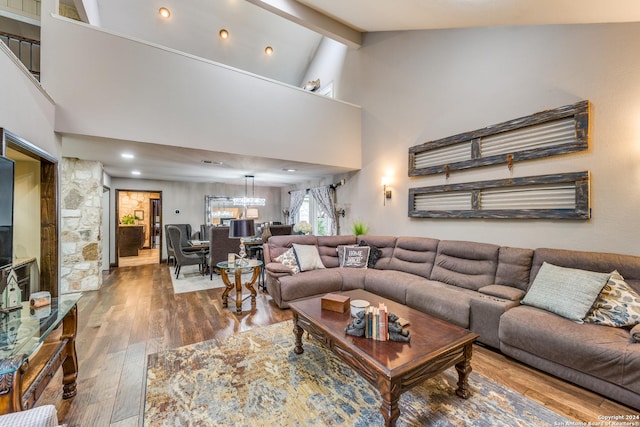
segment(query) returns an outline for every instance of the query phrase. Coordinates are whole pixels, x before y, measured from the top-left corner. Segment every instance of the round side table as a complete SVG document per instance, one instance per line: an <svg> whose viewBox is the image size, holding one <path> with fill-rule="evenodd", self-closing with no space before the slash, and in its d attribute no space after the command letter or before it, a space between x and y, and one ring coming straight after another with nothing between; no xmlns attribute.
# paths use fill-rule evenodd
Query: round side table
<svg viewBox="0 0 640 427"><path fill-rule="evenodd" d="M241 265L237 263L230 264L226 261L220 262L216 265L219 270L226 287L222 295L222 301L223 307L227 307L228 303L229 293L235 288L236 294L235 298L236 306L236 314L242 314L242 303L244 300L242 297L242 271L249 268L253 273L251 279L245 283L245 287L251 292L251 300L252 308L255 308L257 293L253 286L257 279L262 268L263 262L258 260L250 259L246 263ZM234 282L232 283L229 278L229 272L234 272Z"/></svg>

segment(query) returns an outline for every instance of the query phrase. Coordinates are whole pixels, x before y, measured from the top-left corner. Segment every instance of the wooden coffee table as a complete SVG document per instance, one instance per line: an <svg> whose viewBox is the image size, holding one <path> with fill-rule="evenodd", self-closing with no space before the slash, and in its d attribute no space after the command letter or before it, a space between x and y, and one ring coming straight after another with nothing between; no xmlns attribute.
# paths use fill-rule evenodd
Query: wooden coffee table
<svg viewBox="0 0 640 427"><path fill-rule="evenodd" d="M385 342L346 335L344 329L351 320L350 312L340 313L321 309L321 297L298 301L289 304L293 314L294 330L296 345L294 350L296 354L303 354L302 340L303 330L307 332L331 350L379 390L382 397L381 413L384 417L386 426L395 426L400 413L398 402L401 394L454 365L458 373L458 380L456 394L465 399L471 395L468 389L468 376L472 370L470 363L472 355L472 344L478 335L469 331L405 306L362 290L353 290L341 293L351 298L367 300L376 307L380 301L386 304L389 311L410 322L407 327L411 334L411 343L405 343L390 341Z"/></svg>

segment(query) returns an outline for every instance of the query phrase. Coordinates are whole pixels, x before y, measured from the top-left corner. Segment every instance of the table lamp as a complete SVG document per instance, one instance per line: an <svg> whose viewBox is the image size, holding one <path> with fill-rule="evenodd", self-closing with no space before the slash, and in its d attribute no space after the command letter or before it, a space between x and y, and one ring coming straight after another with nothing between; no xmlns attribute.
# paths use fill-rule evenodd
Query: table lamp
<svg viewBox="0 0 640 427"><path fill-rule="evenodd" d="M241 219L237 220L231 220L230 223L229 234L229 238L240 238L240 247L238 265L245 265L249 262L245 259L246 255L244 242L244 238L252 236L255 234L254 225L254 220L250 219Z"/></svg>

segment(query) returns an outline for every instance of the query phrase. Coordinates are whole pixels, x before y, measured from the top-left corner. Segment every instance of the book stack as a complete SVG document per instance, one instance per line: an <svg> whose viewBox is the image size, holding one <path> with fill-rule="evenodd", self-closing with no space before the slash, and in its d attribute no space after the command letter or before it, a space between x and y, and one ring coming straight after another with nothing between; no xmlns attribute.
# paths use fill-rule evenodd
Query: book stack
<svg viewBox="0 0 640 427"><path fill-rule="evenodd" d="M379 303L378 307L370 306L367 309L365 316L366 320L365 333L365 337L368 338L381 341L386 341L389 339L388 328L388 311L386 305L382 303Z"/></svg>

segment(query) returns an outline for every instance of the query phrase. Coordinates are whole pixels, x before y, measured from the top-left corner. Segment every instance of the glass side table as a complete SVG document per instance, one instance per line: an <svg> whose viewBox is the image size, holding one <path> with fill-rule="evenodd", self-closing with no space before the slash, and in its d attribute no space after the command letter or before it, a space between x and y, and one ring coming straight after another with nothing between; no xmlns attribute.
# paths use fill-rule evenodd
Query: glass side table
<svg viewBox="0 0 640 427"><path fill-rule="evenodd" d="M251 300L252 308L255 308L257 293L253 286L261 271L263 263L259 260L249 259L246 263L241 265L236 262L231 264L226 261L220 262L216 265L220 270L221 276L226 287L222 295L222 301L223 307L227 307L229 294L235 287L236 294L235 298L236 306L236 314L242 314L242 303L244 300L242 297L242 274L243 270L251 270L253 273L251 279L245 283L246 288L251 292ZM229 280L229 272L234 272L234 283Z"/></svg>
<svg viewBox="0 0 640 427"><path fill-rule="evenodd" d="M0 414L14 412L32 408L57 370L61 365L63 370L63 398L68 399L77 395L76 384L78 369L75 341L77 328L77 302L82 295L78 293L65 295L51 299L51 304L37 309L32 308L29 302L22 302L22 309L0 314ZM61 331L57 330L62 325Z"/></svg>

